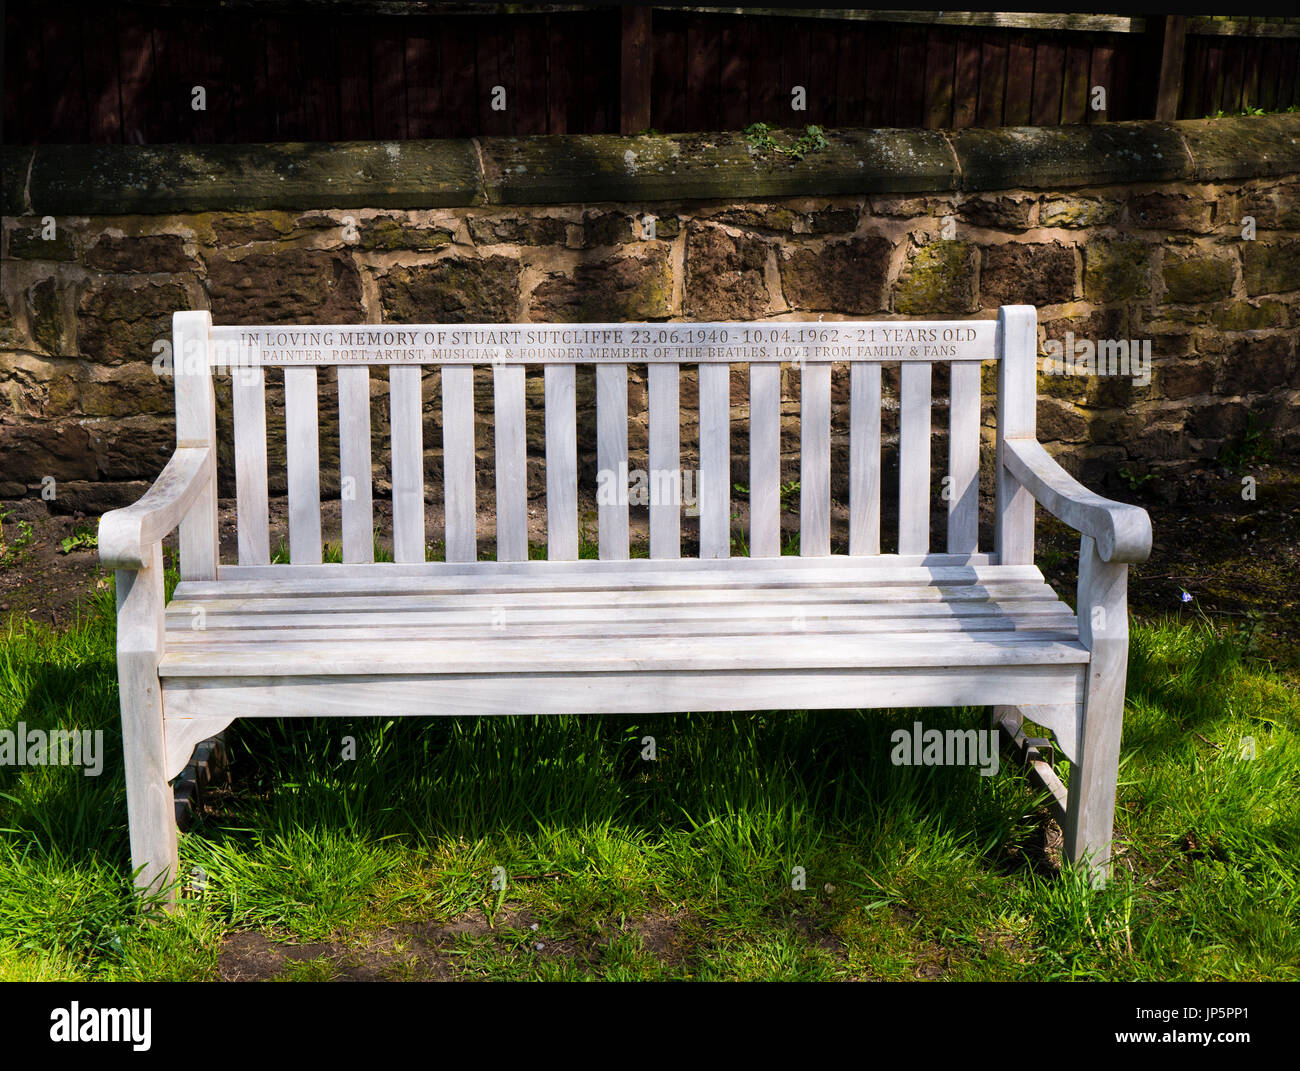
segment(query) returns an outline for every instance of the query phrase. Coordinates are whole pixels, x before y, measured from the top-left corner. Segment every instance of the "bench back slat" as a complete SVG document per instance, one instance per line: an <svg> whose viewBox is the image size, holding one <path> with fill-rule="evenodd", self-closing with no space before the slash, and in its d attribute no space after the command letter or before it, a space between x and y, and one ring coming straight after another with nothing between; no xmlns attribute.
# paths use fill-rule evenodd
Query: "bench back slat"
<svg viewBox="0 0 1300 1071"><path fill-rule="evenodd" d="M240 565L266 565L270 564L267 471L267 441L265 407L265 369L258 367L241 369L232 378L232 399L236 477L238 561ZM348 369L343 371L368 375L367 369Z"/></svg>
<svg viewBox="0 0 1300 1071"><path fill-rule="evenodd" d="M604 486L598 488L598 542L600 559L627 560L629 556L629 512L627 496L617 494L618 487L625 487L628 462L627 418L628 414L627 368L622 364L603 364L596 367L597 441L597 462L600 473L605 474ZM610 476L621 473L623 477L610 482Z"/></svg>
<svg viewBox="0 0 1300 1071"><path fill-rule="evenodd" d="M441 373L443 430L445 538L446 560L459 562L472 561L477 559L475 457L474 387L472 366L444 366Z"/></svg>
<svg viewBox="0 0 1300 1071"><path fill-rule="evenodd" d="M210 447L210 463L215 471L216 445L215 389L206 359L211 356L211 315L205 311L176 312L173 319L173 366L175 374L176 435L178 447ZM207 486L180 525L180 572L183 579L216 579L218 562L217 495L215 478Z"/></svg>
<svg viewBox="0 0 1300 1071"><path fill-rule="evenodd" d="M576 457L576 370L573 364L549 364L544 369L544 407L546 451L545 459L547 527L547 555L550 560L575 561L578 557L577 478Z"/></svg>
<svg viewBox="0 0 1300 1071"><path fill-rule="evenodd" d="M289 507L289 550L291 564L317 564L322 562L318 417L318 376L315 367L288 367L284 373L287 480Z"/></svg>
<svg viewBox="0 0 1300 1071"><path fill-rule="evenodd" d="M855 362L850 369L850 492L849 553L853 556L874 556L880 553L881 437L881 364L873 362Z"/></svg>
<svg viewBox="0 0 1300 1071"><path fill-rule="evenodd" d="M929 550L929 529L932 494L930 485L931 463L931 365L917 362L902 364L900 374L899 491L899 554L926 554Z"/></svg>
<svg viewBox="0 0 1300 1071"><path fill-rule="evenodd" d="M750 469L749 502L750 517L749 546L750 557L775 558L781 555L780 506L781 369L778 364L750 364Z"/></svg>
<svg viewBox="0 0 1300 1071"><path fill-rule="evenodd" d="M421 562L425 560L425 511L422 412L422 374L419 366L402 366L389 369L391 468L394 560L398 562Z"/></svg>
<svg viewBox="0 0 1300 1071"><path fill-rule="evenodd" d="M345 563L365 563L374 561L374 542L369 369L362 367L338 367L337 374L339 417L340 485L342 536L342 558ZM394 501L398 497L394 478Z"/></svg>
<svg viewBox="0 0 1300 1071"><path fill-rule="evenodd" d="M678 366L657 363L648 367L647 378L649 433L648 453L650 502L649 507L650 557L656 559L679 559L681 554L680 403L680 378Z"/></svg>
<svg viewBox="0 0 1300 1071"><path fill-rule="evenodd" d="M496 474L496 555L501 562L528 560L528 364L544 366L547 558L573 562L579 555L577 364L594 364L598 551L601 558L624 562L630 555L631 504L649 504L651 558L681 559L684 512L698 518L699 558L719 562L733 553L731 453L732 409L749 424L749 558L781 556L782 480L798 450L800 553L812 559L831 555L834 509L830 488L848 475L848 554L867 558L881 553L883 459L887 448L883 365L898 366L898 553L909 558L932 553L930 533L935 506L946 503L946 554L972 556L978 551L982 360L999 360L999 437L1033 435L1036 316L1031 306L1007 306L997 320L718 324L394 325L212 328L207 313L178 313L174 346L206 345L209 365L248 364L232 377L240 565L269 563L266 365L283 368L291 564L321 562L320 387L320 365L337 368L339 465L344 563L371 564L375 558L370 364L386 366L391 419L392 535L396 563L422 565L427 547L423 366L438 365L441 395L446 560L472 563L477 557L476 436L490 435ZM998 462L997 550L1008 564L1032 561L1032 505ZM178 444L215 444L215 407L210 373L177 368ZM187 580L216 576L215 487L182 526L182 574ZM947 404L947 469L942 492L933 468L933 409ZM629 423L647 428L647 473L631 472ZM845 419L850 432L846 475L832 455L832 424ZM631 367L645 370L646 412L628 413ZM476 417L475 368L492 367L492 402ZM792 409L782 387L798 375L798 439L785 441ZM748 365L749 397L732 397L733 365ZM949 398L934 398L932 367L948 364ZM697 378L698 398L681 398L683 366ZM698 472L680 470L686 442L698 449ZM835 392L846 365L848 398ZM697 402L698 429L683 408Z"/></svg>
<svg viewBox="0 0 1300 1071"><path fill-rule="evenodd" d="M523 561L528 559L526 421L526 375L523 365L493 367L496 499L495 503L497 559L501 561Z"/></svg>
<svg viewBox="0 0 1300 1071"><path fill-rule="evenodd" d="M730 371L727 364L701 364L698 368L699 472L698 489L700 557L716 559L730 557Z"/></svg>
<svg viewBox="0 0 1300 1071"><path fill-rule="evenodd" d="M949 469L947 551L951 553L973 553L977 550L978 532L978 481L979 473L981 368L972 362L957 362L950 365L949 416Z"/></svg>
<svg viewBox="0 0 1300 1071"><path fill-rule="evenodd" d="M830 426L831 404L831 364L819 362L805 364L801 376L801 407L800 422L801 444L800 487L800 553L804 556L826 556L830 554Z"/></svg>

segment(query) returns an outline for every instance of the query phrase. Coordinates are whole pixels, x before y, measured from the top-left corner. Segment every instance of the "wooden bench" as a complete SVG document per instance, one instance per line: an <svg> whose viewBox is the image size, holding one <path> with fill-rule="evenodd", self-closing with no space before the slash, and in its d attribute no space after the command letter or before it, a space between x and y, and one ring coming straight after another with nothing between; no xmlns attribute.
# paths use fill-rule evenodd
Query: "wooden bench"
<svg viewBox="0 0 1300 1071"><path fill-rule="evenodd" d="M102 517L99 555L117 574L119 675L132 855L140 888L175 897L178 848L170 786L196 744L240 717L511 714L990 705L1004 722L1027 718L1050 729L1072 767L1064 817L1065 853L1104 882L1109 866L1127 657L1126 564L1147 558L1152 533L1146 511L1093 495L1056 464L1035 439L1037 325L1033 306L1003 306L996 321L214 328L207 312L177 312L174 322L177 451L141 501ZM651 497L648 559L630 559L627 496L606 495L598 509L599 560L579 560L575 379L578 364L595 364L598 469L628 479L628 365L647 366L649 471L670 486L680 466L682 365L698 367L698 558L681 558L683 511L668 493ZM342 564L322 564L318 367L337 365ZM496 561L477 561L473 365L492 365ZM388 366L394 562L373 561L371 367ZM214 374L231 365L239 564L218 559ZM546 560L527 560L526 364L544 365ZM272 564L268 533L266 382L283 374L290 564ZM781 361L798 363L800 427L799 556L781 555ZM1057 597L1033 562L1035 502L1081 533L1077 615ZM831 554L832 361L849 365L850 414L848 554ZM899 381L897 552L881 552L881 373L897 361ZM732 363L748 365L748 556L732 556ZM997 361L995 546L978 548L981 361ZM427 533L421 365L439 366L445 533ZM947 496L931 470L933 364L949 365ZM164 605L161 540L179 525L180 585ZM930 548L932 507L947 510L946 548ZM446 562L426 562L426 540L445 535Z"/></svg>

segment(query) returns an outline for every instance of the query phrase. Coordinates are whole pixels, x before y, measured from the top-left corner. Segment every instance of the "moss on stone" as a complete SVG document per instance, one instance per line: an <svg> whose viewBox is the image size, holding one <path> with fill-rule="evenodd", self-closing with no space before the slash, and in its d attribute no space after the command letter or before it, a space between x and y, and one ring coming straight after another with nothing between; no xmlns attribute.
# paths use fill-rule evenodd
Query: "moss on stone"
<svg viewBox="0 0 1300 1071"><path fill-rule="evenodd" d="M975 311L975 246L959 241L937 241L918 249L894 288L894 311L908 315L953 314Z"/></svg>
<svg viewBox="0 0 1300 1071"><path fill-rule="evenodd" d="M1184 303L1198 303L1224 299L1230 294L1235 276L1235 265L1228 258L1210 257L1179 257L1166 255L1163 267L1163 277L1166 301Z"/></svg>
<svg viewBox="0 0 1300 1071"><path fill-rule="evenodd" d="M1151 292L1150 266L1151 247L1141 242L1124 240L1094 241L1084 247L1084 297L1090 301L1109 301L1148 297Z"/></svg>

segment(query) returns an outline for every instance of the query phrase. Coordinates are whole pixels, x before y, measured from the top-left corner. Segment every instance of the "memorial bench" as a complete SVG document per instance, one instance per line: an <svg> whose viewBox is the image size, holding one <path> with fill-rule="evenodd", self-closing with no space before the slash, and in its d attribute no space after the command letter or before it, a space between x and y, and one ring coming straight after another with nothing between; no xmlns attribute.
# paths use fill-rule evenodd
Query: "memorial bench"
<svg viewBox="0 0 1300 1071"><path fill-rule="evenodd" d="M1064 815L1064 853L1104 882L1109 866L1127 658L1126 564L1147 558L1152 534L1146 511L1090 494L1035 441L1037 323L1033 306L1003 306L996 321L570 325L213 327L207 312L177 312L173 338L177 451L141 501L102 517L99 555L116 573L119 675L132 858L139 888L176 897L177 839L170 785L197 744L239 717L518 714L987 705L1012 728L1025 718L1048 728L1072 765ZM649 559L630 559L627 495L604 495L597 512L599 560L579 560L575 376L577 365L595 364L597 459L600 471L628 480L628 365L647 366L649 471L670 486L681 469L681 365L698 367L698 558L682 558L682 510L673 494L654 495L649 506ZM343 563L322 564L318 368L336 366ZM440 368L446 562L426 562L422 365ZM496 560L476 560L474 366L492 366ZM393 563L374 561L370 369L386 365L390 417ZM525 365L544 366L546 560L528 560ZM282 367L290 563L273 565L269 546L266 369ZM239 564L218 561L214 375L230 367ZM798 364L800 425L799 556L781 555L781 362ZM1035 502L1081 533L1076 615L1052 590L1032 561ZM849 553L830 553L832 366L849 365ZM747 556L732 556L732 364L748 364L749 514ZM899 380L897 551L881 552L881 373L896 362ZM977 548L982 361L997 361L995 532L993 549ZM948 494L931 473L932 365L949 365ZM179 525L180 582L165 605L161 540ZM944 551L930 549L931 508L937 501L948 515Z"/></svg>

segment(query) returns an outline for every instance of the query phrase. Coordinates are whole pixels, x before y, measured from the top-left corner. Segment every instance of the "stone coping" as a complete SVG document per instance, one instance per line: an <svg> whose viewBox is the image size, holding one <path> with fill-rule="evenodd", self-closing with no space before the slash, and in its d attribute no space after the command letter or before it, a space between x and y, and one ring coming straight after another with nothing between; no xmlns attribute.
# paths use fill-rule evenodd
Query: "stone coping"
<svg viewBox="0 0 1300 1071"><path fill-rule="evenodd" d="M742 132L642 136L574 135L370 142L209 145L52 145L0 147L0 212L10 215L100 215L359 207L408 209L481 205L535 205L608 201L639 202L1076 187L1137 182L1229 180L1300 173L1300 113L1167 122L1141 121L1075 126L940 130L894 129L831 129L826 147L802 158L753 150ZM792 146L797 131L775 132L779 145Z"/></svg>

